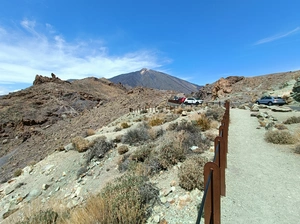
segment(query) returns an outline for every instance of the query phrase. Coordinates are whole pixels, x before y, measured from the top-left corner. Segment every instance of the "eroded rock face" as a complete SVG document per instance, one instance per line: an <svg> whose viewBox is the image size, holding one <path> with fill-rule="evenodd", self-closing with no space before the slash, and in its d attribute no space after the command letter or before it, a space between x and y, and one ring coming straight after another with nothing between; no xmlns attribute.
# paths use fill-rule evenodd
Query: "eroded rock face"
<svg viewBox="0 0 300 224"><path fill-rule="evenodd" d="M291 95L294 99L295 100L299 102L300 102L300 77L299 77L296 82L292 90L293 93Z"/></svg>
<svg viewBox="0 0 300 224"><path fill-rule="evenodd" d="M65 81L62 81L60 78L56 77L57 76L53 73L51 73L51 78L39 75L36 75L35 79L33 83L33 85L37 85L47 82L63 83L65 83Z"/></svg>
<svg viewBox="0 0 300 224"><path fill-rule="evenodd" d="M212 90L212 100L214 100L221 97L224 97L225 94L228 94L232 92L232 85L244 79L244 77L242 76L230 76L226 78L222 78L216 82Z"/></svg>

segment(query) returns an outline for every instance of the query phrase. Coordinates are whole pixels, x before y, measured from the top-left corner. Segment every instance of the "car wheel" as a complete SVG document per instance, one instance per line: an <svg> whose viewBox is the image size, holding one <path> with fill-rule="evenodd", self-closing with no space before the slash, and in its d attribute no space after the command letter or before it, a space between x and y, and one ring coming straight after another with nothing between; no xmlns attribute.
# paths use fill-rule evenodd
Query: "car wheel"
<svg viewBox="0 0 300 224"><path fill-rule="evenodd" d="M255 102L259 105L261 104L257 101Z"/></svg>
<svg viewBox="0 0 300 224"><path fill-rule="evenodd" d="M196 102L195 105L199 105L199 102Z"/></svg>
<svg viewBox="0 0 300 224"><path fill-rule="evenodd" d="M272 104L272 102L268 102L268 105L271 106Z"/></svg>

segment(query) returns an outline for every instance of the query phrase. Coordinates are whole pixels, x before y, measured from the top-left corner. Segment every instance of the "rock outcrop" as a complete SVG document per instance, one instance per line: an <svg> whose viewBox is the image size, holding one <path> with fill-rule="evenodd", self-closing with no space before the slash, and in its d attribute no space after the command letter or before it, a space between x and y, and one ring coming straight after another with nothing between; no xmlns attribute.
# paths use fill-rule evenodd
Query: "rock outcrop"
<svg viewBox="0 0 300 224"><path fill-rule="evenodd" d="M57 76L53 73L51 73L51 78L44 76L38 75L37 74L33 83L33 85L37 85L48 82L62 83L66 83L66 81L62 81L60 78L56 77Z"/></svg>
<svg viewBox="0 0 300 224"><path fill-rule="evenodd" d="M293 99L299 102L300 102L300 77L299 77L294 85L293 89L292 90L291 97L292 95Z"/></svg>

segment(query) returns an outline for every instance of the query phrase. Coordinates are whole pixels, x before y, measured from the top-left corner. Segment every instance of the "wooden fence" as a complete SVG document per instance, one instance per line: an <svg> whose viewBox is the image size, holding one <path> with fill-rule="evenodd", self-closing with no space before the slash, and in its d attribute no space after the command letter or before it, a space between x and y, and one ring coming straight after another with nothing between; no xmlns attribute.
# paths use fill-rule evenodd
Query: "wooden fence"
<svg viewBox="0 0 300 224"><path fill-rule="evenodd" d="M221 206L220 202L221 196L226 196L225 170L227 166L228 140L228 133L230 106L229 102L225 102L225 108L226 108L221 124L219 128L219 136L215 137L214 146L215 151L214 158L212 162L207 162L204 167L204 181L205 185L204 193L201 205L199 211L196 223L197 224L201 223L201 219L204 209L204 214L205 224L221 224Z"/></svg>

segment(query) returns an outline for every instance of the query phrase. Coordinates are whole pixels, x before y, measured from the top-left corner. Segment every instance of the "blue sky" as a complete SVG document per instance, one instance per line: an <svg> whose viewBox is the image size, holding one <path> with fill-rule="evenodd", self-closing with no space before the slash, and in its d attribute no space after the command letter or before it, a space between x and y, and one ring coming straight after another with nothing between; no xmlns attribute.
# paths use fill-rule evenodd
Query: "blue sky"
<svg viewBox="0 0 300 224"><path fill-rule="evenodd" d="M0 10L0 95L16 90L30 86L36 75L50 76L52 72L62 79L74 78L78 79L90 76L109 78L120 74L139 70L143 68L158 70L200 85L213 82L220 78L233 75L244 76L254 76L286 71L300 70L300 0L294 0L150 0L78 0L74 1L64 0L2 0Z"/></svg>

